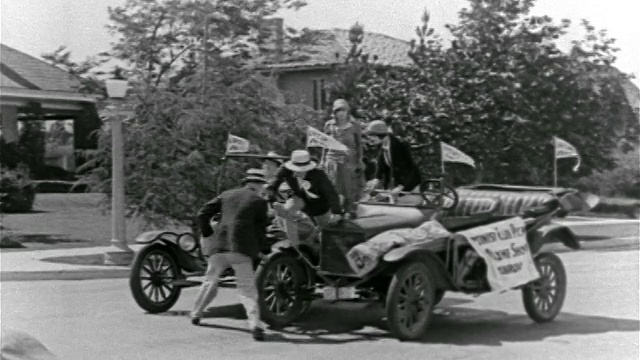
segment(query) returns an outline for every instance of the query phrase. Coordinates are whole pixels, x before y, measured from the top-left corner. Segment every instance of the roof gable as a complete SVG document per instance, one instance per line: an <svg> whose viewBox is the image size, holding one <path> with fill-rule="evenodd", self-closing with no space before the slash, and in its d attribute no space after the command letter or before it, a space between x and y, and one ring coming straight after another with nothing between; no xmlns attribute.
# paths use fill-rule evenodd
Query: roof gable
<svg viewBox="0 0 640 360"><path fill-rule="evenodd" d="M0 43L0 70L1 74L0 79L0 86L4 87L34 89L56 91L77 92L80 85L80 81L76 77L65 71L44 61Z"/></svg>
<svg viewBox="0 0 640 360"><path fill-rule="evenodd" d="M308 30L313 39L312 44L303 44L296 48L293 43L294 49L281 60L269 63L265 58L258 61L263 66L270 68L289 69L330 66L336 64L343 64L352 46L349 37L349 30L339 29L331 29L327 30ZM364 54L369 54L371 58L376 57L375 63L382 65L399 66L409 66L413 64L408 55L410 48L409 42L378 33L365 32L361 46Z"/></svg>

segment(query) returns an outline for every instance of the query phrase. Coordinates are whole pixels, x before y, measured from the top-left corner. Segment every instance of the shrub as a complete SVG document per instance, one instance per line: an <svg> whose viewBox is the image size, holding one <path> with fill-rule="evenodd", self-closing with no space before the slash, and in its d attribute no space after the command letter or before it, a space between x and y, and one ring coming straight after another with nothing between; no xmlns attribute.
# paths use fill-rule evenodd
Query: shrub
<svg viewBox="0 0 640 360"><path fill-rule="evenodd" d="M5 167L1 167L0 190L1 198L0 207L0 211L4 213L9 213L28 212L32 210L35 197L35 189L29 177L28 169L23 164L12 170Z"/></svg>
<svg viewBox="0 0 640 360"><path fill-rule="evenodd" d="M617 155L616 166L613 170L598 171L587 177L583 178L578 181L577 187L582 190L592 192L602 196L615 197L627 197L640 199L640 163L639 165L640 152L636 150L626 154Z"/></svg>

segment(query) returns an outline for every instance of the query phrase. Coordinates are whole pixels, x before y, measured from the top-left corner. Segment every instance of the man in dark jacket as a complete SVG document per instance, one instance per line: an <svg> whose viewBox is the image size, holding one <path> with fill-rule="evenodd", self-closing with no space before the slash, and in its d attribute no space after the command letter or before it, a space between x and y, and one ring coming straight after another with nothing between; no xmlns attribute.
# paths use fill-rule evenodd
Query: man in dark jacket
<svg viewBox="0 0 640 360"><path fill-rule="evenodd" d="M274 180L270 182L267 188L270 194L274 195L284 181L293 192L293 197L287 200L286 204L276 209L283 218L286 231L289 239L294 246L300 243L297 223L295 214L299 211L303 212L315 221L316 226L320 227L340 221L343 217L343 211L340 204L340 199L334 186L324 171L318 168L316 162L312 160L308 150L294 150L291 156L291 160L286 162L278 171Z"/></svg>
<svg viewBox="0 0 640 360"><path fill-rule="evenodd" d="M367 125L365 132L371 145L379 149L376 164L375 178L382 188L397 193L401 191L406 192L410 192L420 185L421 181L419 170L413 160L409 147L390 133L385 122L381 120L376 120Z"/></svg>
<svg viewBox="0 0 640 360"><path fill-rule="evenodd" d="M201 239L203 254L208 257L208 265L203 283L197 295L191 317L193 325L198 325L205 307L216 297L219 278L227 268L233 267L236 278L237 288L240 292L241 300L246 310L249 324L253 331L254 340L264 340L264 331L261 325L257 301L258 297L252 260L259 256L266 233L266 228L268 224L267 209L267 202L259 195L265 183L264 177L259 169L250 169L243 181L243 187L232 189L224 192L204 206L197 215L203 238ZM212 218L219 213L221 216L214 230L211 225Z"/></svg>

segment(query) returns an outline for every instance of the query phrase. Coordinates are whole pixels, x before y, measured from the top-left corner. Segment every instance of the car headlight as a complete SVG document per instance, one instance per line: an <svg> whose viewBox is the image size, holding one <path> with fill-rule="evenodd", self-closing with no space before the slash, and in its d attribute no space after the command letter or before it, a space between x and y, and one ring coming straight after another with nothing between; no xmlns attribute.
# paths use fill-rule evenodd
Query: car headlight
<svg viewBox="0 0 640 360"><path fill-rule="evenodd" d="M197 245L197 241L193 235L189 233L185 233L180 236L178 240L178 244L182 250L187 251L185 252L190 252L195 249Z"/></svg>

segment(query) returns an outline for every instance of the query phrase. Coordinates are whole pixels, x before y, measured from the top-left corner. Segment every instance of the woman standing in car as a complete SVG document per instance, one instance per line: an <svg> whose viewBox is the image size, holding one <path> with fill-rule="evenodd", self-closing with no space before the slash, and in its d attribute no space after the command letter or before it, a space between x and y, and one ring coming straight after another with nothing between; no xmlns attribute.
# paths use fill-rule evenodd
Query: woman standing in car
<svg viewBox="0 0 640 360"><path fill-rule="evenodd" d="M348 152L330 149L325 150L323 164L325 171L335 186L342 200L343 206L345 213L352 218L356 216L357 208L357 203L364 187L364 172L362 138L362 132L359 124L350 116L348 102L343 99L337 99L333 105L333 118L325 123L324 132L343 144L348 148Z"/></svg>

